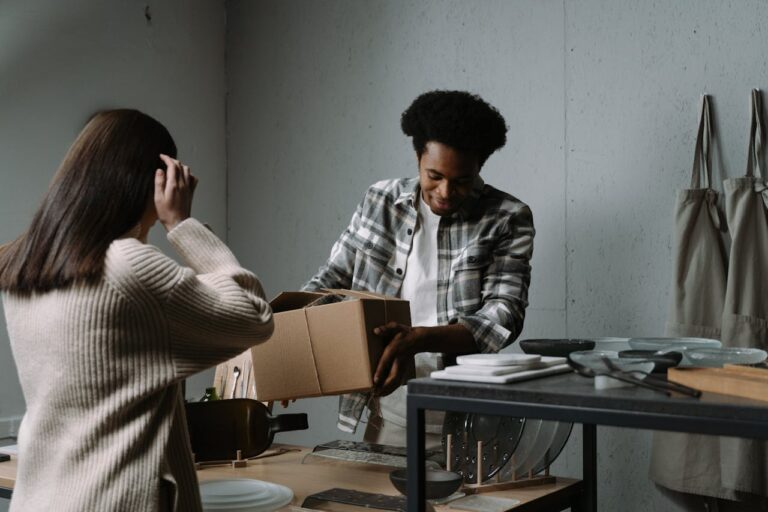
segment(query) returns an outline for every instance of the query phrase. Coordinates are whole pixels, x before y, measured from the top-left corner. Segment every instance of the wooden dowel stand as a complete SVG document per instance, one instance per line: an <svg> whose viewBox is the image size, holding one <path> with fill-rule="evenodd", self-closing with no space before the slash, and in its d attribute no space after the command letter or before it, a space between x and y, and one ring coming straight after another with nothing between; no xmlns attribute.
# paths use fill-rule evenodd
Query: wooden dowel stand
<svg viewBox="0 0 768 512"><path fill-rule="evenodd" d="M237 459L232 461L232 467L235 468L239 468L246 467L247 465L247 460L242 459L242 452L241 450L237 450L236 455Z"/></svg>
<svg viewBox="0 0 768 512"><path fill-rule="evenodd" d="M478 440L477 445L476 468L476 485L482 485L482 456L483 442Z"/></svg>
<svg viewBox="0 0 768 512"><path fill-rule="evenodd" d="M446 439L446 471L452 471L452 434L447 434Z"/></svg>
<svg viewBox="0 0 768 512"><path fill-rule="evenodd" d="M468 495L473 494L518 488L537 485L546 485L556 483L556 478L549 475L549 465L546 466L544 475L540 476L534 476L530 468L527 478L517 480L514 471L512 473L512 481L500 481L501 471L497 471L495 477L495 481L482 483L482 470L483 442L478 440L477 447L476 472L476 483L468 484L464 484L463 491ZM514 457L508 462L514 464Z"/></svg>

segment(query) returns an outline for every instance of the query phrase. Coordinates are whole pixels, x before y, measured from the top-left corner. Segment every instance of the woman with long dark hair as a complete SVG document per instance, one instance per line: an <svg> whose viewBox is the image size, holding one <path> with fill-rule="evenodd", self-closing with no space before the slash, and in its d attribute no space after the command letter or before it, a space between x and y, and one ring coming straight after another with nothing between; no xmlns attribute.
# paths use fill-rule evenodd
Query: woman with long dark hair
<svg viewBox="0 0 768 512"><path fill-rule="evenodd" d="M0 284L10 340L27 407L19 433L18 476L11 504L11 511L194 511L202 508L186 428L181 383L184 378L234 356L269 337L273 328L271 312L257 276L241 267L231 252L211 231L189 215L196 179L176 158L176 145L165 127L147 115L134 110L114 110L97 113L83 129L65 157L26 233L0 249ZM166 228L168 240L187 266L182 266L145 242L149 229L158 220Z"/></svg>

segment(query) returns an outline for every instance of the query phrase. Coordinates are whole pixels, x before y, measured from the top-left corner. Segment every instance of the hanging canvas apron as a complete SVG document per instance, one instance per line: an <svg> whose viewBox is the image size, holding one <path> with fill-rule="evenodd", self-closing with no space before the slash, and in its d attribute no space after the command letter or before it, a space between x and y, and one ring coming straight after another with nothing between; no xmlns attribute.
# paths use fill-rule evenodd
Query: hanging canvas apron
<svg viewBox="0 0 768 512"><path fill-rule="evenodd" d="M753 90L750 135L747 170L745 177L725 180L724 187L727 220L732 239L725 306L722 316L722 339L724 346L758 348L766 350L768 345L768 192L761 170L763 143L762 103L759 91ZM761 441L724 437L721 441L721 468L723 485L729 488L768 497L768 443Z"/></svg>
<svg viewBox="0 0 768 512"><path fill-rule="evenodd" d="M699 337L720 339L720 327L726 291L726 256L720 231L721 219L717 206L718 194L711 187L712 143L709 96L703 96L690 189L678 191L675 215L673 282L666 334L672 337ZM720 438L704 435L654 431L649 476L653 481L667 488L677 491L717 497L732 498L732 494L722 487L720 479Z"/></svg>

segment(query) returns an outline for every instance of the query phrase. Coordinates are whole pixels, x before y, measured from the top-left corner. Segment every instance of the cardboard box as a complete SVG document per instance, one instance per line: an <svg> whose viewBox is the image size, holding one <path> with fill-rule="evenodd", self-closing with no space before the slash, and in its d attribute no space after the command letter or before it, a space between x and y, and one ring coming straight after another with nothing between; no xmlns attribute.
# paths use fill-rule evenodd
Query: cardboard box
<svg viewBox="0 0 768 512"><path fill-rule="evenodd" d="M230 398L234 386L236 396L240 396L238 386L228 381L234 381L231 372L235 365L253 364L248 377L240 376L247 379L245 396L263 401L282 400L371 390L373 374L384 347L384 340L373 333L373 329L390 321L410 325L410 310L408 301L367 292L344 290L327 290L322 292L283 292L270 302L274 313L275 329L271 338L217 368L215 382L218 388L225 380L227 385L219 393L224 398ZM344 296L344 301L327 303L331 296Z"/></svg>

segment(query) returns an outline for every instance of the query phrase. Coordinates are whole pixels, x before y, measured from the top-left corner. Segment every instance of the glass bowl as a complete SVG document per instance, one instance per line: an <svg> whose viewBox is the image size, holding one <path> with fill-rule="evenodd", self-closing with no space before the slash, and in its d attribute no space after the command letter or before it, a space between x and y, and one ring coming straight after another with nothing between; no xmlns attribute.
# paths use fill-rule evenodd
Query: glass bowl
<svg viewBox="0 0 768 512"><path fill-rule="evenodd" d="M683 353L675 351L661 352L646 350L627 350L619 352L619 358L624 359L630 359L650 361L654 363L653 373L665 374L669 368L678 366L681 362L683 358Z"/></svg>
<svg viewBox="0 0 768 512"><path fill-rule="evenodd" d="M656 338L631 338L628 343L633 350L647 350L663 352L676 351L685 353L688 350L702 348L721 348L721 342L715 339L699 338L691 338L660 337Z"/></svg>
<svg viewBox="0 0 768 512"><path fill-rule="evenodd" d="M427 499L435 499L444 498L450 496L457 491L463 482L463 477L459 474L451 471L428 469L425 472L425 494ZM407 491L407 469L398 469L390 473L390 480L395 488L402 494L405 495Z"/></svg>
<svg viewBox="0 0 768 512"><path fill-rule="evenodd" d="M626 372L636 372L649 373L654 369L655 363L648 360L628 358L620 358L617 351L594 350L588 351L573 352L569 356L574 362L599 373L610 372L611 370L605 363L604 359L608 359L617 368Z"/></svg>

